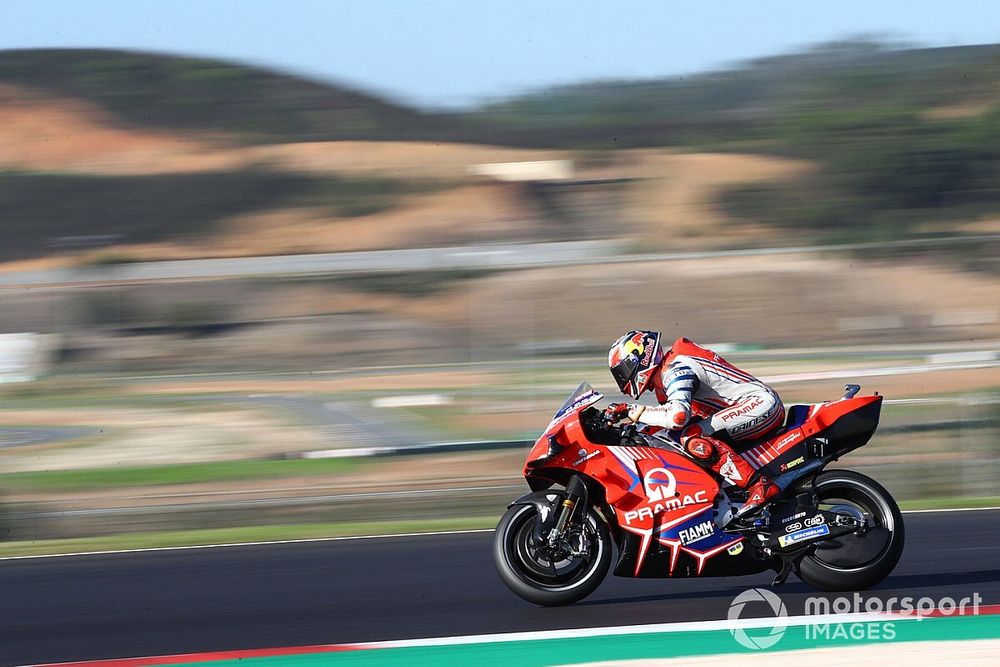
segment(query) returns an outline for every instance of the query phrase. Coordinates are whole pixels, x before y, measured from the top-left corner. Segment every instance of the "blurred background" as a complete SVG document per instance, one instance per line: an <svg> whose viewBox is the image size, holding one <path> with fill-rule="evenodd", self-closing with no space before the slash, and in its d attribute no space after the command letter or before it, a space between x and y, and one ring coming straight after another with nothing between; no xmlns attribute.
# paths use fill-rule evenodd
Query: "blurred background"
<svg viewBox="0 0 1000 667"><path fill-rule="evenodd" d="M664 17L665 27L633 33L595 14L571 19L554 9L528 15L509 10L491 32L479 22L469 36L434 2L415 25L398 13L357 18L356 9L309 2L301 22L322 11L332 32L361 29L365 50L338 43L313 56L290 48L299 33L283 23L276 41L256 39L271 10L248 2L223 24L221 2L199 18L196 4L178 3L169 30L158 30L152 4L129 13L116 3L100 3L88 19L65 13L51 35L29 21L0 44L0 424L0 553L52 550L40 541L123 546L490 526L525 485L519 475L527 447L572 388L585 379L617 400L605 363L609 343L630 328L651 328L704 343L776 387L787 405L835 399L849 381L887 396L881 429L872 444L842 462L880 479L910 508L998 504L1000 427L1000 44L981 43L974 11L941 40L931 9L909 37L851 37L851 30L893 28L898 15L840 18L788 35L799 16L760 15L745 41L679 40L671 18L709 25L706 17ZM464 67L443 64L485 31L489 37ZM609 40L569 45L571 32L582 30ZM313 58L311 68L281 60L290 53ZM212 32L219 38L201 42L183 28ZM529 39L540 31L550 37L547 51ZM668 61L665 46L693 57ZM567 37L550 38L568 20ZM433 45L438 30L453 40Z"/></svg>

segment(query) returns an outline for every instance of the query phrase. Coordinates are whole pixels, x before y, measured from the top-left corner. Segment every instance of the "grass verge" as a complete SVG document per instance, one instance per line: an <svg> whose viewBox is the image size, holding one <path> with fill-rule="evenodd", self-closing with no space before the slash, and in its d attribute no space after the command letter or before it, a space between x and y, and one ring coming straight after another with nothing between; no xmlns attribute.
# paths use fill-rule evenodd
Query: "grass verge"
<svg viewBox="0 0 1000 667"><path fill-rule="evenodd" d="M919 499L909 500L899 502L900 508L904 510L956 509L961 508L992 507L1000 507L1000 495L991 497L954 497Z"/></svg>
<svg viewBox="0 0 1000 667"><path fill-rule="evenodd" d="M344 474L366 464L360 459L333 458L325 459L263 460L245 460L139 467L105 468L0 474L0 487L38 491L58 491L183 484L211 483L285 477Z"/></svg>
<svg viewBox="0 0 1000 667"><path fill-rule="evenodd" d="M474 517L324 524L298 524L176 531L132 533L117 535L31 541L16 541L0 543L0 557L7 557L173 547L261 542L369 535L386 535L494 528L499 516L479 516Z"/></svg>

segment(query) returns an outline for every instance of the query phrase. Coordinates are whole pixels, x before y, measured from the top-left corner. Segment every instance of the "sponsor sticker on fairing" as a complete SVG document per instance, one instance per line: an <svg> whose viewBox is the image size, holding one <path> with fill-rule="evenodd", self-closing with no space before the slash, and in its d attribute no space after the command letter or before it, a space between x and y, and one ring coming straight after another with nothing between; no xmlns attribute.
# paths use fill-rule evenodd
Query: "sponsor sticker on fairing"
<svg viewBox="0 0 1000 667"><path fill-rule="evenodd" d="M701 540L713 535L715 532L715 527L713 521L706 521L687 529L679 530L679 537L682 544L690 544Z"/></svg>
<svg viewBox="0 0 1000 667"><path fill-rule="evenodd" d="M627 524L637 521L650 520L656 515L696 504L706 504L711 502L705 490L700 490L691 495L683 494L679 496L669 497L660 502L656 502L648 506L625 512L624 517Z"/></svg>
<svg viewBox="0 0 1000 667"><path fill-rule="evenodd" d="M805 461L804 455L799 457L781 465L779 470L782 472L792 469L804 463Z"/></svg>
<svg viewBox="0 0 1000 667"><path fill-rule="evenodd" d="M672 498L676 495L677 482L676 478L672 472L666 468L658 467L650 470L643 476L643 484L645 488L647 497L650 502L657 502Z"/></svg>
<svg viewBox="0 0 1000 667"><path fill-rule="evenodd" d="M779 536L778 542L781 547L786 547L804 541L830 534L828 526L822 525L815 527L806 529L786 535Z"/></svg>
<svg viewBox="0 0 1000 667"><path fill-rule="evenodd" d="M575 412L580 408L584 406L597 401L603 396L593 388L577 397L571 404L558 411L552 423L554 423L566 415Z"/></svg>
<svg viewBox="0 0 1000 667"><path fill-rule="evenodd" d="M796 431L789 434L773 446L773 448L779 451L785 446L797 438L800 434Z"/></svg>
<svg viewBox="0 0 1000 667"><path fill-rule="evenodd" d="M596 450L587 454L586 450L581 449L579 453L581 457L573 462L573 466L578 466L583 463L591 459L601 455L601 450Z"/></svg>

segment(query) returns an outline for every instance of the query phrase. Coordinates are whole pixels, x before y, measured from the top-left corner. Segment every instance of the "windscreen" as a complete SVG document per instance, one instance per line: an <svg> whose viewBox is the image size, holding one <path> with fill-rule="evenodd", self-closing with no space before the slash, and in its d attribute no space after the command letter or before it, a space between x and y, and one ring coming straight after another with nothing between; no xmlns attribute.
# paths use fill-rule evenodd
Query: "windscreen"
<svg viewBox="0 0 1000 667"><path fill-rule="evenodd" d="M584 405L589 405L603 398L602 394L594 389L589 383L583 382L574 390L562 405L557 412L554 419L557 420L572 410L578 409Z"/></svg>

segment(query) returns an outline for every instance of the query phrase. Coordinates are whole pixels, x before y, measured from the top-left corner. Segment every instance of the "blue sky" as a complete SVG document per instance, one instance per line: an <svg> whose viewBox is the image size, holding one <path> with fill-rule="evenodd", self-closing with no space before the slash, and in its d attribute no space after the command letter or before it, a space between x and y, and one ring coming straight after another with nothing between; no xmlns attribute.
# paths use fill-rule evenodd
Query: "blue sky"
<svg viewBox="0 0 1000 667"><path fill-rule="evenodd" d="M406 102L430 106L465 104L552 84L603 78L633 78L686 74L860 33L881 33L925 45L992 43L1000 39L1000 2L993 0L934 2L919 0L840 0L836 2L718 1L685 2L521 0L485 1L269 0L2 0L0 48L85 47L125 48L220 57L259 64L358 87Z"/></svg>

